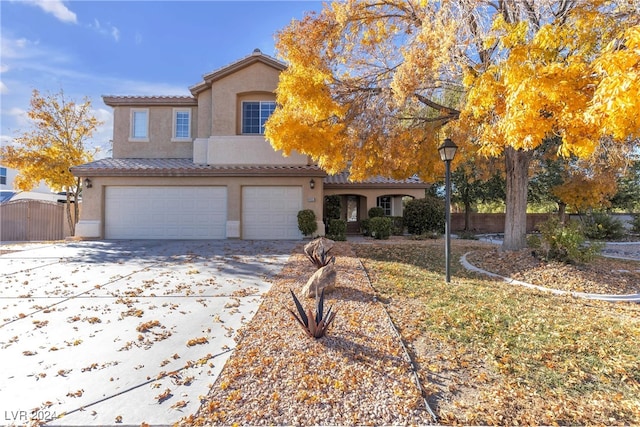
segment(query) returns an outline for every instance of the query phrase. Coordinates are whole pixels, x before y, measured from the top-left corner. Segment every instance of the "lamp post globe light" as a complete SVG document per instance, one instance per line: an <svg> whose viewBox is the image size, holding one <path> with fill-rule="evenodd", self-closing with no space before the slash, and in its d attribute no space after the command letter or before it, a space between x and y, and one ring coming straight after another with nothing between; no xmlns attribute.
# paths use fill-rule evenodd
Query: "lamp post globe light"
<svg viewBox="0 0 640 427"><path fill-rule="evenodd" d="M445 223L445 265L446 269L445 280L446 284L450 282L450 263L451 219L451 194L450 171L450 163L454 158L458 147L456 145L450 138L446 138L443 143L438 149L442 161L445 162Z"/></svg>

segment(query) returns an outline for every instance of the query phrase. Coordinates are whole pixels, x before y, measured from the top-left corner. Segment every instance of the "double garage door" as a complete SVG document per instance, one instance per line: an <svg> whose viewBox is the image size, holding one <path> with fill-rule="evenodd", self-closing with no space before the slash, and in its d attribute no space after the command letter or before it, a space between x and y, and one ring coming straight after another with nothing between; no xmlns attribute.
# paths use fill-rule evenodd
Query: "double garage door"
<svg viewBox="0 0 640 427"><path fill-rule="evenodd" d="M226 239L228 187L221 186L183 187L168 186L128 187L113 186L106 188L105 199L105 238L111 239ZM242 188L242 239L298 239L302 237L297 226L297 213L301 208L301 187L275 186L267 187L255 186Z"/></svg>

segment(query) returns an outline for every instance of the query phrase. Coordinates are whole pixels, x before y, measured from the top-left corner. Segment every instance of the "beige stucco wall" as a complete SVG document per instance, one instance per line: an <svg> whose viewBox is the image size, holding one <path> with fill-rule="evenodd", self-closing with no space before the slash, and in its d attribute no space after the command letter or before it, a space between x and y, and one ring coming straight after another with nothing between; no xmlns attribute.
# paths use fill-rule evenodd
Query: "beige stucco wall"
<svg viewBox="0 0 640 427"><path fill-rule="evenodd" d="M193 152L193 139L182 141L172 141L174 114L174 106L142 106L138 107L132 106L119 106L114 109L113 158L192 158ZM148 141L130 141L131 109L148 109L149 131ZM195 107L177 107L181 109L191 109L191 132L193 138L198 121Z"/></svg>
<svg viewBox="0 0 640 427"><path fill-rule="evenodd" d="M213 136L207 139L198 139L194 141L193 162L199 164L220 165L224 166L233 165L276 165L305 166L311 164L311 159L294 151L286 158L281 151L275 151L268 141L261 135L236 135L234 136Z"/></svg>
<svg viewBox="0 0 640 427"><path fill-rule="evenodd" d="M227 222L234 222L240 225L239 229L242 230L242 186L300 186L302 190L302 209L310 209L314 211L319 221L318 227L323 227L321 220L323 207L322 186L316 184L315 188L311 189L309 184L311 177L279 177L257 176L253 177L109 177L92 177L92 188L83 189L83 209L76 236L90 238L104 238L104 226L105 220L104 201L107 186L223 186L227 188ZM324 228L319 228L319 234L324 234ZM315 182L321 181L319 177L314 177ZM240 236L228 236L232 238ZM177 205L176 210L181 208Z"/></svg>
<svg viewBox="0 0 640 427"><path fill-rule="evenodd" d="M233 135L240 134L240 120L241 114L240 107L241 101L256 101L275 100L275 91L277 87L280 71L264 63L257 62L213 82L212 91L208 91L212 97L212 133L205 136ZM198 135L199 138L206 135Z"/></svg>

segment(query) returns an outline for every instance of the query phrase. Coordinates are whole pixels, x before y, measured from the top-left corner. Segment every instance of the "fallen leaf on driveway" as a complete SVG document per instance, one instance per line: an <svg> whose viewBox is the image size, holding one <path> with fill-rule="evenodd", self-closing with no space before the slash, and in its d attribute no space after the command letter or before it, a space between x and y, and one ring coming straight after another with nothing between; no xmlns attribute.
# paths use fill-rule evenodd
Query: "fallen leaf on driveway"
<svg viewBox="0 0 640 427"><path fill-rule="evenodd" d="M206 337L199 337L201 338L192 339L187 342L187 346L191 347L199 344L204 344L208 343L208 341Z"/></svg>
<svg viewBox="0 0 640 427"><path fill-rule="evenodd" d="M161 403L164 401L168 399L172 396L171 391L171 390L167 388L164 392L154 398L159 402L157 403Z"/></svg>

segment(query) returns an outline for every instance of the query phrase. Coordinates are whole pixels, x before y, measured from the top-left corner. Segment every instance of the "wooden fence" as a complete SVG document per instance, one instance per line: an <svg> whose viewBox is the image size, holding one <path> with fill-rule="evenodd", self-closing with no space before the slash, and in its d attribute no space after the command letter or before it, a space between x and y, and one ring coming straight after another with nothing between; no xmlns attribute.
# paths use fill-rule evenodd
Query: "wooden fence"
<svg viewBox="0 0 640 427"><path fill-rule="evenodd" d="M65 204L60 203L36 200L23 199L0 204L0 241L4 242L11 241L48 241L64 239L67 233Z"/></svg>
<svg viewBox="0 0 640 427"><path fill-rule="evenodd" d="M469 230L478 233L503 233L505 225L505 213L499 213L492 214L486 213L474 213L470 213L469 224ZM549 218L550 214L527 214L527 223L526 228L528 233L536 230L538 224L545 221ZM452 213L451 218L451 228L453 232L464 230L465 220L465 213Z"/></svg>

